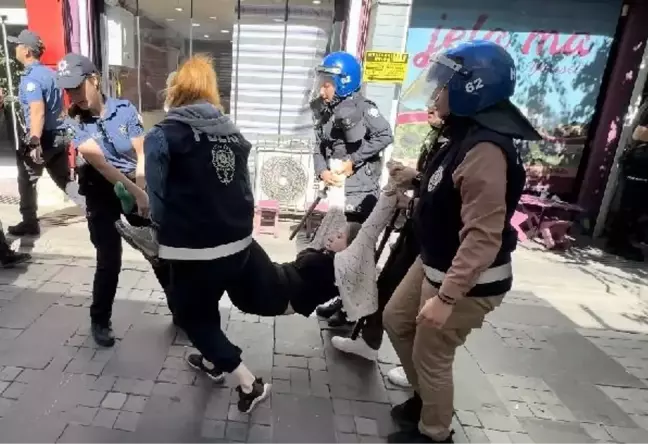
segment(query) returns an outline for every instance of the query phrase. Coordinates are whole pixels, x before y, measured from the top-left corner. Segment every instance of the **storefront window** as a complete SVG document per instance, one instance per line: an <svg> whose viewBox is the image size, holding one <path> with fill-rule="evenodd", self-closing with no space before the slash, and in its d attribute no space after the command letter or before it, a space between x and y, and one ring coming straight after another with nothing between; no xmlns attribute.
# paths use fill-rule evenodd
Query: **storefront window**
<svg viewBox="0 0 648 444"><path fill-rule="evenodd" d="M517 66L516 90L512 100L529 118L545 138L541 141L521 144L521 153L529 176L529 186L538 189L548 188L551 193L566 196L571 192L583 154L589 128L595 112L599 89L613 40L621 6L621 1L574 0L518 1L513 8L511 3L503 0L454 2L447 0L414 0L406 47L409 58L407 77L403 85L395 133L394 156L403 159L417 158L422 139L429 130L425 106L428 98L420 95L421 85L425 82L424 73L433 54L474 39L486 39L505 47L514 59Z"/></svg>
<svg viewBox="0 0 648 444"><path fill-rule="evenodd" d="M0 111L0 153L5 154L14 153L15 149L14 141L16 133L20 133L20 118L16 123L16 127L14 128L12 105L19 106L16 99L20 77L23 67L16 61L13 47L6 44L6 36L17 36L22 30L27 28L27 13L24 0L0 0L0 12L2 31L2 41L0 45L0 100L1 106ZM20 115L20 109L15 111Z"/></svg>
<svg viewBox="0 0 648 444"><path fill-rule="evenodd" d="M116 6L105 3L103 33L109 94L130 100L140 110L147 129L158 122L164 114L163 107L167 79L184 59L193 53L207 53L213 57L224 111L232 116L239 126L248 134L302 134L311 132L312 123L308 105L312 83L312 69L324 55L333 26L333 0L179 0L120 0Z"/></svg>

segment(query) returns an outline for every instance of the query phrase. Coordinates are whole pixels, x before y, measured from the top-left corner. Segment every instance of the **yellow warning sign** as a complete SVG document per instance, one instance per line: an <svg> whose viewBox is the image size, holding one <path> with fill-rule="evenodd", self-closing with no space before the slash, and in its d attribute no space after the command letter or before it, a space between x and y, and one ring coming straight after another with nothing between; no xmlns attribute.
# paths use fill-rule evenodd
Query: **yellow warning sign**
<svg viewBox="0 0 648 444"><path fill-rule="evenodd" d="M366 51L363 68L363 81L377 83L402 83L406 76L409 55L406 53Z"/></svg>

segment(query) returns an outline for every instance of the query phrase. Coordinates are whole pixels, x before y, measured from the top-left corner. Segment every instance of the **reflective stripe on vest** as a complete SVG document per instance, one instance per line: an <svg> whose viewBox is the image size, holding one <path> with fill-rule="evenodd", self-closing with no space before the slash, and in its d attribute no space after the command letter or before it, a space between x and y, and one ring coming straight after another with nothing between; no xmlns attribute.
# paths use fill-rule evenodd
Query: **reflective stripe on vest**
<svg viewBox="0 0 648 444"><path fill-rule="evenodd" d="M160 245L158 255L161 259L180 260L212 260L222 258L233 255L242 251L252 243L252 236L249 236L244 239L214 247L204 248L183 248Z"/></svg>
<svg viewBox="0 0 648 444"><path fill-rule="evenodd" d="M510 262L505 264L488 269L481 273L476 282L475 285L491 284L509 279L513 276L512 264ZM429 266L423 265L425 275L430 282L438 284L442 284L442 283L446 276L446 273Z"/></svg>

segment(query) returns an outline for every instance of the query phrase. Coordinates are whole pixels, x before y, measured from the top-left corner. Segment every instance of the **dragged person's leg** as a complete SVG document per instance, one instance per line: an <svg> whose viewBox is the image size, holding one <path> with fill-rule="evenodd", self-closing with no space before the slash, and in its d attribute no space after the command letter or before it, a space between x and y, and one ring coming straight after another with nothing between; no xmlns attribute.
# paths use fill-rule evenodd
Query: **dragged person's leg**
<svg viewBox="0 0 648 444"><path fill-rule="evenodd" d="M338 294L333 265L333 254L325 250L304 249L293 262L279 264L272 262L268 255L257 242L253 241L248 250L248 256L241 274L241 278L231 282L226 289L233 305L243 312L263 316L275 316L293 314L299 314L308 317L322 304Z"/></svg>
<svg viewBox="0 0 648 444"><path fill-rule="evenodd" d="M175 319L201 355L190 355L187 360L192 367L206 372L211 379L217 382L224 381L224 373L232 373L237 379L239 385L237 389L239 396L238 407L241 412L248 413L260 402L269 396L271 385L264 383L261 378L256 378L244 364L241 358L241 349L230 342L220 326L220 314L218 303L227 285L226 281L232 277L237 277L239 271L232 266L239 257L209 261L169 261L171 280L169 296L174 309Z"/></svg>

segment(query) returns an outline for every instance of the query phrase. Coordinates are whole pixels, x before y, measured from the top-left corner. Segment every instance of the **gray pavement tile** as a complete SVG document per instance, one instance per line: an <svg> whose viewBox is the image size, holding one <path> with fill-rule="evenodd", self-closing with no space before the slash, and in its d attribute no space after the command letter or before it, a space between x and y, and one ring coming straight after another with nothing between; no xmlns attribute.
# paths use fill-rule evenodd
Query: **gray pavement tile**
<svg viewBox="0 0 648 444"><path fill-rule="evenodd" d="M342 443L359 443L359 437L354 433L348 433L338 432L337 435L337 441L335 442Z"/></svg>
<svg viewBox="0 0 648 444"><path fill-rule="evenodd" d="M14 418L10 419L6 417L0 420L0 442L9 443L24 442L28 443L47 442L55 442L61 435L66 427L66 422L58 418L48 417L42 417L35 421L31 418L24 418L20 420Z"/></svg>
<svg viewBox="0 0 648 444"><path fill-rule="evenodd" d="M578 421L590 423L600 423L605 425L625 427L633 427L636 425L629 416L612 400L596 386L588 383L587 381L576 381L559 377L554 379L547 377L546 382L560 398L563 403Z"/></svg>
<svg viewBox="0 0 648 444"><path fill-rule="evenodd" d="M205 419L202 424L201 433L201 437L209 439L221 439L225 438L225 434L226 422L224 421L208 419Z"/></svg>
<svg viewBox="0 0 648 444"><path fill-rule="evenodd" d="M275 319L275 352L281 354L287 354L308 357L323 357L323 344L318 324L316 320L312 318L306 318L298 316L282 316ZM301 332L296 336L295 332Z"/></svg>
<svg viewBox="0 0 648 444"><path fill-rule="evenodd" d="M26 390L28 385L20 382L15 381L11 383L10 382L9 386L2 391L2 397L8 399L17 400L24 394Z"/></svg>
<svg viewBox="0 0 648 444"><path fill-rule="evenodd" d="M604 426L600 424L585 423L581 423L581 427L587 434L589 436L596 441L603 442L611 442L613 439Z"/></svg>
<svg viewBox="0 0 648 444"><path fill-rule="evenodd" d="M136 433L151 442L193 442L200 441L202 425L208 402L211 396L211 392L197 387L178 384L174 393L161 394L154 391L147 402L140 418ZM217 389L213 391L221 391Z"/></svg>
<svg viewBox="0 0 648 444"><path fill-rule="evenodd" d="M357 435L379 436L378 427L375 419L365 418L356 416L354 419L356 430Z"/></svg>
<svg viewBox="0 0 648 444"><path fill-rule="evenodd" d="M482 411L477 414L479 420L485 429L489 429L497 431L510 432L524 432L524 430L518 419L513 416L490 412Z"/></svg>
<svg viewBox="0 0 648 444"><path fill-rule="evenodd" d="M159 374L175 335L175 331L163 317L143 315L135 325L128 331L119 345L115 354L107 364L104 370L104 374L121 377L154 380Z"/></svg>
<svg viewBox="0 0 648 444"><path fill-rule="evenodd" d="M63 433L60 437L57 442L62 443L90 443L94 442L101 443L119 443L134 442L134 436L132 433L120 430L116 430L103 427L91 426L68 425Z"/></svg>
<svg viewBox="0 0 648 444"><path fill-rule="evenodd" d="M253 424L266 425L270 426L273 424L274 416L272 408L264 403L262 403L255 408L250 414L250 423Z"/></svg>
<svg viewBox="0 0 648 444"><path fill-rule="evenodd" d="M124 405L127 399L127 395L122 393L111 392L106 395L101 404L101 407L105 409L120 410Z"/></svg>
<svg viewBox="0 0 648 444"><path fill-rule="evenodd" d="M314 397L303 397L291 395L273 394L272 405L274 416L273 432L275 442L335 442L335 430L333 418L333 411L330 400Z"/></svg>
<svg viewBox="0 0 648 444"><path fill-rule="evenodd" d="M374 436L358 435L360 444L361 443L372 443L370 444L379 443L385 443L386 441L382 438L378 436Z"/></svg>
<svg viewBox="0 0 648 444"><path fill-rule="evenodd" d="M111 377L109 378L115 378L115 382L113 388L113 390L117 392L131 394L147 396L151 394L153 390L155 383L153 380L140 379L117 377L119 378Z"/></svg>
<svg viewBox="0 0 648 444"><path fill-rule="evenodd" d="M483 427L476 413L475 412L467 411L456 410L455 415L458 419L459 423L463 426Z"/></svg>
<svg viewBox="0 0 648 444"><path fill-rule="evenodd" d="M17 379L20 374L23 370L23 369L16 367L11 366L8 366L0 368L0 381L5 381L11 382Z"/></svg>
<svg viewBox="0 0 648 444"><path fill-rule="evenodd" d="M225 439L231 442L246 442L249 428L247 423L243 423L231 421L226 422L225 435Z"/></svg>
<svg viewBox="0 0 648 444"><path fill-rule="evenodd" d="M308 361L306 358L299 356L290 356L275 354L274 357L274 366L280 369L285 368L300 368L304 369L308 368ZM288 374L290 374L290 370L288 370Z"/></svg>
<svg viewBox="0 0 648 444"><path fill-rule="evenodd" d="M468 438L468 442L479 443L489 443L491 442L485 432L483 428L469 427L464 427L464 432L467 438Z"/></svg>
<svg viewBox="0 0 648 444"><path fill-rule="evenodd" d="M7 415L16 402L16 401L8 399L2 398L0 398L0 418L1 418Z"/></svg>
<svg viewBox="0 0 648 444"><path fill-rule="evenodd" d="M84 425L88 426L91 425L99 409L95 407L87 407L79 405L75 407L71 410L64 413L63 417L69 424L78 425Z"/></svg>
<svg viewBox="0 0 648 444"><path fill-rule="evenodd" d="M634 427L627 427L605 426L606 430L612 437L615 441L623 443L644 443L648 442L648 430L640 428Z"/></svg>
<svg viewBox="0 0 648 444"><path fill-rule="evenodd" d="M132 432L136 430L140 417L140 413L124 411L121 411L113 427L119 430L130 431Z"/></svg>
<svg viewBox="0 0 648 444"><path fill-rule="evenodd" d="M87 318L87 311L83 309L59 306L51 306L45 313L36 320L16 339L9 341L0 341L0 365L9 365L37 369L43 369L59 351L61 346L73 335L82 319Z"/></svg>
<svg viewBox="0 0 648 444"><path fill-rule="evenodd" d="M519 419L534 442L541 443L585 443L596 442L581 428L579 423L571 423L559 422L536 419Z"/></svg>
<svg viewBox="0 0 648 444"><path fill-rule="evenodd" d="M99 427L112 428L114 425L120 412L116 410L99 409L96 415L93 420L92 425Z"/></svg>
<svg viewBox="0 0 648 444"><path fill-rule="evenodd" d="M144 396L136 395L128 395L127 399L122 409L126 411L138 413L142 413L148 400L148 397Z"/></svg>
<svg viewBox="0 0 648 444"><path fill-rule="evenodd" d="M346 433L356 433L356 428L355 417L351 416L343 415L334 415L334 421L335 427L337 432Z"/></svg>
<svg viewBox="0 0 648 444"><path fill-rule="evenodd" d="M272 427L268 425L254 424L250 427L248 434L247 442L252 443L273 443L273 438Z"/></svg>
<svg viewBox="0 0 648 444"><path fill-rule="evenodd" d="M227 420L232 421L244 423L249 423L249 415L244 413L240 412L236 404L230 404L228 409Z"/></svg>

